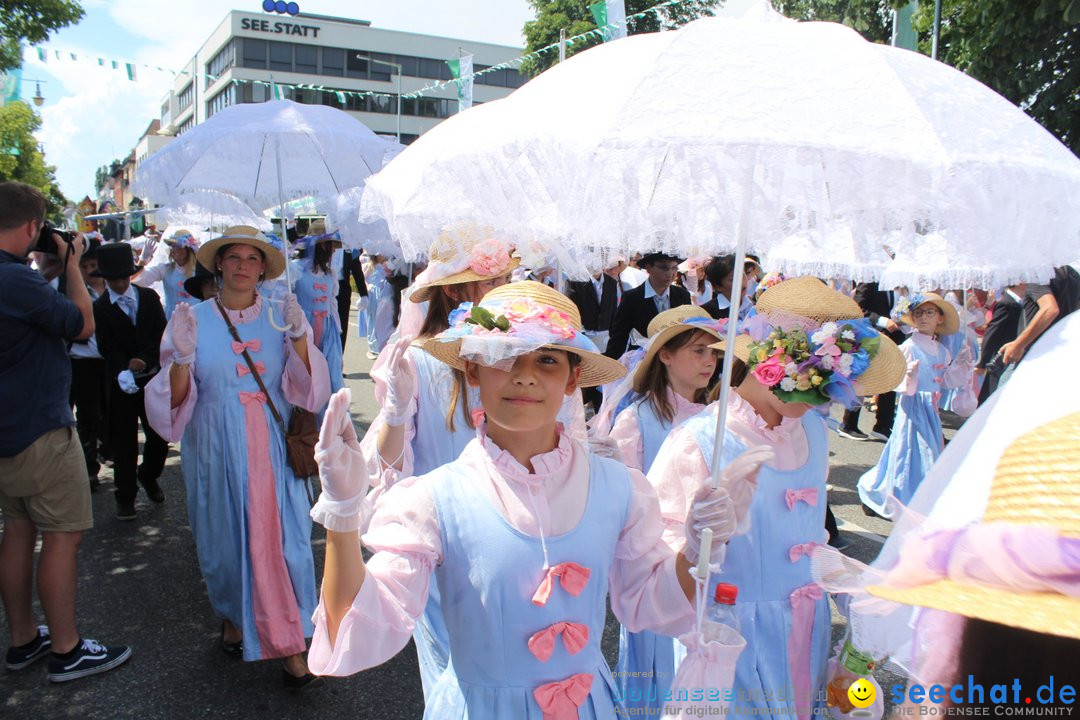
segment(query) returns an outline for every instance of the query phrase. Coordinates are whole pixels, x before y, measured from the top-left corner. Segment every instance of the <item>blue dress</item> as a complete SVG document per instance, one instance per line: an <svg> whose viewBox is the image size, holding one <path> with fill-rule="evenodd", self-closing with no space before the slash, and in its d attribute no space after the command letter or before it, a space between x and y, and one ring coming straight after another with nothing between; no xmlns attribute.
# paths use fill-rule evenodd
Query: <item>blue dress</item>
<svg viewBox="0 0 1080 720"><path fill-rule="evenodd" d="M973 358L979 357L978 336L967 327L963 327L959 332L941 337L940 341L952 358L958 357L962 348L967 345ZM961 393L968 392L966 387L943 389L938 404L939 409L954 412L954 404Z"/></svg>
<svg viewBox="0 0 1080 720"><path fill-rule="evenodd" d="M545 574L543 549L540 540L522 533L507 522L474 485L467 466L447 465L430 475L444 550L444 561L434 572L444 597L454 599L444 607L454 665L442 674L427 700L424 717L437 719L478 718L497 720L543 720L544 714L535 696L548 690L564 704L568 695L577 697L576 716L582 720L616 718L615 686L600 647L605 622L608 575L631 502L631 488L626 469L620 464L594 456L590 458L590 486L584 514L574 530L546 539L550 566L572 561L592 570L584 590L576 597L557 587L543 606L531 601ZM543 662L528 647L533 635L563 622L584 625L589 637L579 652L571 654L557 636L551 656ZM498 569L495 573L481 572L486 568Z"/></svg>
<svg viewBox="0 0 1080 720"><path fill-rule="evenodd" d="M786 472L763 466L758 479L758 487L750 508L751 524L749 532L733 537L728 543L725 560L708 593L711 598L717 582L733 583L739 590L736 610L747 645L737 661L730 713L766 717L789 717L804 720L824 711L825 668L829 658L831 626L828 599L812 579L809 552L814 544L824 541L828 447L824 423L816 413L808 413L800 420L808 442L808 458L802 467ZM682 425L694 437L707 467L711 465L716 422L715 404ZM743 442L728 429L723 448L725 466L745 449Z"/></svg>
<svg viewBox="0 0 1080 720"><path fill-rule="evenodd" d="M307 484L293 473L286 459L284 438L242 356L233 350L233 339L213 302L206 301L192 308L198 323L198 339L193 367L197 399L181 443L182 468L187 492L188 516L210 602L216 615L229 620L243 631L243 659L258 660L303 652L313 629L311 617L316 606L315 572L310 542L311 530ZM261 312L250 322L233 322L242 340L248 344L252 360L263 370L262 377L276 407L287 419L290 406L281 389L286 359L284 334L270 326L267 313Z"/></svg>
<svg viewBox="0 0 1080 720"><path fill-rule="evenodd" d="M942 344L925 336L918 340L914 335L899 346L909 365L914 361L919 361L916 392L912 395L900 393L892 432L875 467L866 472L859 480L858 489L861 501L883 517L892 518L896 509L889 499L894 498L905 506L909 504L923 479L944 448L943 432L938 411L939 395L943 388L942 371L950 362L950 354Z"/></svg>
<svg viewBox="0 0 1080 720"><path fill-rule="evenodd" d="M385 267L380 265L375 267L370 278L367 278L368 292L368 304L366 310L366 318L367 336L370 352L377 353L381 352L393 330L393 290L386 273Z"/></svg>
<svg viewBox="0 0 1080 720"><path fill-rule="evenodd" d="M334 277L316 272L307 266L295 280L294 291L312 329L314 343L326 359L330 375L330 388L332 393L344 388L340 319L336 310L337 283Z"/></svg>

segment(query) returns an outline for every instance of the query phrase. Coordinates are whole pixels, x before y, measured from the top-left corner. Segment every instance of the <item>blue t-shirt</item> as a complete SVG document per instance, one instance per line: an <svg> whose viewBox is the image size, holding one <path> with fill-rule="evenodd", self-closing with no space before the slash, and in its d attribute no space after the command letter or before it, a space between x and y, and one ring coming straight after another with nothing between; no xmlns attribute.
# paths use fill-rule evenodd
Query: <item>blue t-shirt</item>
<svg viewBox="0 0 1080 720"><path fill-rule="evenodd" d="M69 403L71 368L67 353L67 341L75 338L83 331L83 315L76 305L52 288L43 277L25 264L22 258L0 250L0 457L12 457L19 454L45 433L62 427L74 425L74 418Z"/></svg>

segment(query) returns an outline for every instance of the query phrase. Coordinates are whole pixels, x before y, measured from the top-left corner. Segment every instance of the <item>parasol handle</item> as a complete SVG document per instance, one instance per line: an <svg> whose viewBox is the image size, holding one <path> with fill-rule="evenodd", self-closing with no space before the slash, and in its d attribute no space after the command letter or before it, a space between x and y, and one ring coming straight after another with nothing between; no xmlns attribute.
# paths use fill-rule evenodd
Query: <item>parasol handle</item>
<svg viewBox="0 0 1080 720"><path fill-rule="evenodd" d="M267 306L268 320L272 327L277 330L283 332L287 332L291 330L292 326L288 324L284 325L279 324L276 319L273 310L273 301L267 299Z"/></svg>
<svg viewBox="0 0 1080 720"><path fill-rule="evenodd" d="M289 245L287 235L284 194L283 189L282 171L280 155L280 138L276 137L274 142L280 218L282 249L285 260L285 278L288 291L292 292L291 270L288 251ZM275 322L271 313L271 323L274 328L286 332L292 329L291 324L280 328Z"/></svg>
<svg viewBox="0 0 1080 720"><path fill-rule="evenodd" d="M697 567L697 576L701 578L707 578L709 571L709 565L713 536L713 532L711 528L705 528L702 532L700 543L699 561Z"/></svg>

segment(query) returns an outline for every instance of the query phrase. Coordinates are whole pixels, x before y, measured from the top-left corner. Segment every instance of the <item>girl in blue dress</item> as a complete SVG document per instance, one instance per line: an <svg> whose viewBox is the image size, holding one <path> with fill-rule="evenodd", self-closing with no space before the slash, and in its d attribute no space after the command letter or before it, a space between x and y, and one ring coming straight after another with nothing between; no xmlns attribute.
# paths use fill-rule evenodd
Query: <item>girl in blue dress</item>
<svg viewBox="0 0 1080 720"><path fill-rule="evenodd" d="M807 719L824 709L824 676L830 645L831 624L828 601L811 576L810 552L826 540L825 521L828 444L823 419L811 408L835 401L846 403L896 386L904 372L903 355L871 326L856 303L811 277L788 279L764 291L757 304L758 316L748 320L734 351L749 370L730 398L720 467L725 467L747 447L765 444L775 455L760 471L745 525L729 543L718 580L738 586L737 612L747 644L737 661L730 714ZM718 409L715 403L671 432L655 459L647 477L657 491L668 532L676 537L695 491L710 478Z"/></svg>
<svg viewBox="0 0 1080 720"><path fill-rule="evenodd" d="M619 363L601 355L583 333L576 307L565 296L539 283L525 281L495 289L477 307L467 303L454 312L449 329L423 344L434 360L462 370L482 399L486 420L458 459L423 476L403 480L375 501L371 523L362 540L374 554L365 564L356 533L369 504L366 479L351 469L362 461L347 413L347 390L332 400L318 445L323 493L312 514L328 528L326 568L310 662L317 672L344 676L386 661L405 646L434 577L440 587L453 662L427 697L425 717L443 720L611 718L616 711L615 688L600 648L609 589L614 613L627 625L670 633L689 628L693 615L688 558L671 550L661 539L663 526L654 494L641 474L614 461L591 455L584 444L569 439L556 420L563 398L623 374ZM708 527L722 543L737 523L737 510L724 489L705 490L697 497L687 525L692 546ZM761 461L758 455L740 464L739 479L754 475Z"/></svg>
<svg viewBox="0 0 1080 720"><path fill-rule="evenodd" d="M867 510L889 519L895 516L897 503L908 505L925 475L945 447L938 407L941 393L946 389L959 387L970 379L970 354L964 352L956 362L939 338L958 332L960 324L956 309L939 295L928 292L911 294L906 311L900 317L900 321L914 328L914 332L900 347L907 364L906 376L898 389L899 401L892 431L876 466L865 473L858 482L859 497Z"/></svg>
<svg viewBox="0 0 1080 720"><path fill-rule="evenodd" d="M162 341L161 371L146 388L146 410L152 426L169 442L180 442L189 519L210 604L221 621L221 650L248 660L283 658L283 685L299 690L317 679L308 672L303 653L313 628L310 619L316 602L308 484L294 474L287 460L284 431L270 409L271 402L286 423L293 404L313 412L324 406L329 395L327 367L295 296L286 296L283 316L288 331L276 330L257 285L284 272L285 256L253 227L236 226L201 247L198 259L219 277L220 296L194 306L178 305ZM264 393L243 355L246 351L265 387ZM228 330L231 321L239 340Z"/></svg>
<svg viewBox="0 0 1080 720"><path fill-rule="evenodd" d="M150 287L161 281L164 294L164 308L167 319L171 317L177 303L196 304L200 301L188 293L184 286L185 281L194 274L199 243L190 231L180 228L164 241L170 248L169 260L144 269L131 281L142 287Z"/></svg>
<svg viewBox="0 0 1080 720"><path fill-rule="evenodd" d="M337 310L337 275L334 271L332 264L334 252L343 246L337 233L326 234L324 225L313 223L312 234L302 239L303 247L301 260L297 264L293 290L312 330L314 343L326 360L329 369L331 393L344 387L340 320Z"/></svg>

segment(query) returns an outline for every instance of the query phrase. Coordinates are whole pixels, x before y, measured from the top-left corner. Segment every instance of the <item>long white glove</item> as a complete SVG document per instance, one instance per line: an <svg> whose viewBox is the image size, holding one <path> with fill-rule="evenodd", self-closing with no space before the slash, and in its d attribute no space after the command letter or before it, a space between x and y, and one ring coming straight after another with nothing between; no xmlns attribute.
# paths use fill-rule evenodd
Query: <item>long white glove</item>
<svg viewBox="0 0 1080 720"><path fill-rule="evenodd" d="M175 363L183 365L190 365L194 360L196 349L198 329L196 317L187 303L177 303L171 322L171 337L175 352L173 358Z"/></svg>
<svg viewBox="0 0 1080 720"><path fill-rule="evenodd" d="M139 259L139 264L145 266L152 260L158 246L158 241L147 237L144 242Z"/></svg>
<svg viewBox="0 0 1080 720"><path fill-rule="evenodd" d="M331 396L323 421L315 451L315 459L318 465L321 488L320 496L311 511L311 518L329 530L341 532L355 531L364 524L368 509L364 503L369 483L366 468L350 413L351 393L348 388L343 388Z"/></svg>
<svg viewBox="0 0 1080 720"><path fill-rule="evenodd" d="M386 381L386 395L383 406L384 421L391 426L399 426L404 424L409 416L409 410L416 384L415 373L407 357L407 352L411 342L408 338L401 338L391 348L387 362L383 369Z"/></svg>
<svg viewBox="0 0 1080 720"><path fill-rule="evenodd" d="M303 310L299 304L295 294L289 292L284 299L284 315L286 324L290 327L288 334L293 339L297 339L301 337L306 333L305 324L305 315Z"/></svg>
<svg viewBox="0 0 1080 720"><path fill-rule="evenodd" d="M706 528L712 529L714 541L712 563L723 563L724 545L734 534L746 532L749 528L749 511L757 485L757 478L761 465L775 457L772 449L766 446L759 446L745 451L721 471L718 487L713 489L708 481L696 492L688 511L685 526L686 543L683 553L691 563L697 563L701 533Z"/></svg>

